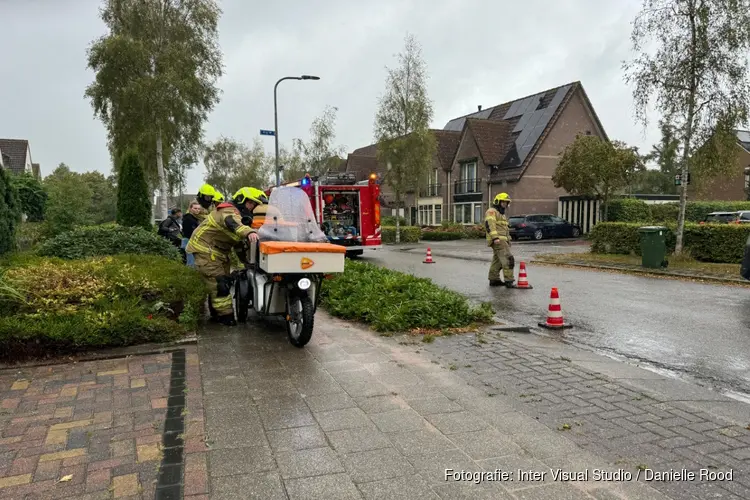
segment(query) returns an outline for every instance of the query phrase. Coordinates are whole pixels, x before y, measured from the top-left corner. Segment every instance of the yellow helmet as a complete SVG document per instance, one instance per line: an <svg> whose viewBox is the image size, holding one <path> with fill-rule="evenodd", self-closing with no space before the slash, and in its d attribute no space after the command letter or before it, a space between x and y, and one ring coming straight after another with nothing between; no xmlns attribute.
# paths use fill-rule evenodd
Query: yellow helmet
<svg viewBox="0 0 750 500"><path fill-rule="evenodd" d="M210 209L211 203L213 203L217 192L214 187L208 184L204 184L199 188L197 196L197 200L202 207L207 210Z"/></svg>
<svg viewBox="0 0 750 500"><path fill-rule="evenodd" d="M502 201L506 201L509 205L511 203L511 199L509 195L504 192L497 194L493 201L493 205L499 205Z"/></svg>
<svg viewBox="0 0 750 500"><path fill-rule="evenodd" d="M243 187L238 190L233 196L233 203L240 205L244 204L248 200L252 201L260 205L263 204L267 204L269 200L265 193L261 190L256 188L248 187Z"/></svg>
<svg viewBox="0 0 750 500"><path fill-rule="evenodd" d="M217 203L219 203L225 200L224 196L219 192L217 190L215 194L213 197L213 201Z"/></svg>

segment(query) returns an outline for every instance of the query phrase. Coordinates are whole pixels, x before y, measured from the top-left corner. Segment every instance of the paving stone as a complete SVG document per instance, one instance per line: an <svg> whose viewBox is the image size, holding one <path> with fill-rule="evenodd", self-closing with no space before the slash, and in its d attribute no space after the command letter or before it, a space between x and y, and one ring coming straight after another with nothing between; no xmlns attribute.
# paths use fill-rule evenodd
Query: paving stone
<svg viewBox="0 0 750 500"><path fill-rule="evenodd" d="M273 451L277 453L283 451L293 451L312 448L320 448L326 446L326 437L318 425L275 430L271 430L267 432L267 437Z"/></svg>
<svg viewBox="0 0 750 500"><path fill-rule="evenodd" d="M226 476L240 474L247 474L255 472L262 472L274 470L276 465L270 449L263 446L258 446L250 448L234 448L209 451L209 468L211 477Z"/></svg>
<svg viewBox="0 0 750 500"><path fill-rule="evenodd" d="M382 384L375 382L350 382L348 383L342 382L341 385L344 390L351 396L355 398L372 396L387 395L391 393L391 390L386 387Z"/></svg>
<svg viewBox="0 0 750 500"><path fill-rule="evenodd" d="M239 448L261 446L267 446L267 441L262 426L257 425L242 429L222 429L208 433L206 437L206 442L212 449L235 448Z"/></svg>
<svg viewBox="0 0 750 500"><path fill-rule="evenodd" d="M368 500L438 500L438 496L424 479L417 475L407 476L392 478L364 483L359 484L359 489L362 493L363 497Z"/></svg>
<svg viewBox="0 0 750 500"><path fill-rule="evenodd" d="M353 500L363 498L359 491L347 474L334 474L328 475L285 480L284 485L290 500L319 500L324 499Z"/></svg>
<svg viewBox="0 0 750 500"><path fill-rule="evenodd" d="M436 429L430 426L421 430L396 433L389 434L388 436L393 444L400 453L405 456L450 450L458 448L455 444Z"/></svg>
<svg viewBox="0 0 750 500"><path fill-rule="evenodd" d="M211 481L211 500L235 500L240 498L250 500L287 500L287 496L278 473L274 472L218 477Z"/></svg>
<svg viewBox="0 0 750 500"><path fill-rule="evenodd" d="M477 462L483 470L488 471L500 470L509 472L511 476L509 481L503 481L503 485L506 489L513 490L522 488L526 488L540 484L539 476L526 474L523 478L519 476L519 471L527 472L532 471L541 474L541 482L546 483L554 483L553 479L552 472L549 466L538 460L526 454L514 455L483 460Z"/></svg>
<svg viewBox="0 0 750 500"><path fill-rule="evenodd" d="M447 435L486 429L490 426L482 419L470 412L462 411L464 412L455 412L429 415L425 417L431 424L438 428L442 433Z"/></svg>
<svg viewBox="0 0 750 500"><path fill-rule="evenodd" d="M411 409L402 409L383 413L371 414L370 418L381 431L386 432L395 432L416 431L424 429L427 423L418 413Z"/></svg>
<svg viewBox="0 0 750 500"><path fill-rule="evenodd" d="M318 395L309 395L304 398L312 412L320 412L344 409L357 407L356 402L347 394L342 390L340 392Z"/></svg>
<svg viewBox="0 0 750 500"><path fill-rule="evenodd" d="M370 426L353 429L330 431L326 433L328 440L333 448L340 454L347 454L392 447L393 445L387 435L383 433L371 424Z"/></svg>
<svg viewBox="0 0 750 500"><path fill-rule="evenodd" d="M480 460L510 455L514 455L522 452L521 448L507 437L495 429L485 429L480 431L452 434L449 438L457 447L462 450L474 460Z"/></svg>
<svg viewBox="0 0 750 500"><path fill-rule="evenodd" d="M388 394L389 395L379 395L367 397L355 397L354 399L358 406L367 414L380 413L395 410L408 408L409 407L405 401L399 397Z"/></svg>
<svg viewBox="0 0 750 500"><path fill-rule="evenodd" d="M350 408L316 413L315 418L321 427L325 432L339 430L366 427L370 426L372 423L368 416L359 408Z"/></svg>
<svg viewBox="0 0 750 500"><path fill-rule="evenodd" d="M580 490L566 484L561 484L550 484L538 486L520 490L514 492L515 497L519 500L590 500L590 497Z"/></svg>
<svg viewBox="0 0 750 500"><path fill-rule="evenodd" d="M471 500L475 499L482 500L511 500L514 498L497 482L485 482L477 483L466 481L449 481L444 484L434 486L433 489L440 498L453 500L462 499Z"/></svg>
<svg viewBox="0 0 750 500"><path fill-rule="evenodd" d="M450 400L441 394L438 397L428 398L411 399L408 403L411 408L419 414L423 416L440 413L447 413L465 410L462 406Z"/></svg>
<svg viewBox="0 0 750 500"><path fill-rule="evenodd" d="M363 483L405 476L411 476L416 473L412 465L393 448L380 449L348 454L343 456L342 460L352 480L356 483Z"/></svg>
<svg viewBox="0 0 750 500"><path fill-rule="evenodd" d="M266 430L273 430L314 425L315 421L311 412L307 407L293 408L283 408L259 407L258 411L260 415L263 425Z"/></svg>
<svg viewBox="0 0 750 500"><path fill-rule="evenodd" d="M339 460L335 452L330 448L326 447L285 452L281 452L276 455L276 459L281 475L285 480L290 479L346 472L346 470Z"/></svg>
<svg viewBox="0 0 750 500"><path fill-rule="evenodd" d="M431 452L424 452L407 456L408 460L427 482L433 485L445 484L446 480L446 474L448 470L459 471L480 471L479 465L475 462L466 454L463 451L456 449Z"/></svg>
<svg viewBox="0 0 750 500"><path fill-rule="evenodd" d="M578 448L575 444L552 431L548 431L545 433L542 432L530 434L517 434L512 436L512 440L536 457L541 459L549 457L562 455L568 453L575 453Z"/></svg>

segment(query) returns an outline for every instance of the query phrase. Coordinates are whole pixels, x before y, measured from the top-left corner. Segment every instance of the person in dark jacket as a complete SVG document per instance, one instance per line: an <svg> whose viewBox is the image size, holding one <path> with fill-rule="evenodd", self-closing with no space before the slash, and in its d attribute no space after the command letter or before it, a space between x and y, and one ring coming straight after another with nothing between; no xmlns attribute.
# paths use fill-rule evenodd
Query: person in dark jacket
<svg viewBox="0 0 750 500"><path fill-rule="evenodd" d="M182 217L182 213L180 209L175 208L170 211L170 215L160 223L159 227L158 234L168 240L179 249L181 249L181 238L180 234L182 229L180 224ZM183 262L185 259L184 254L183 256Z"/></svg>
<svg viewBox="0 0 750 500"><path fill-rule="evenodd" d="M202 207L196 200L190 204L187 214L183 217L182 224L182 248L184 251L193 232L201 222L201 219L197 216L201 215ZM191 253L186 253L186 262L188 266L195 267L194 255Z"/></svg>

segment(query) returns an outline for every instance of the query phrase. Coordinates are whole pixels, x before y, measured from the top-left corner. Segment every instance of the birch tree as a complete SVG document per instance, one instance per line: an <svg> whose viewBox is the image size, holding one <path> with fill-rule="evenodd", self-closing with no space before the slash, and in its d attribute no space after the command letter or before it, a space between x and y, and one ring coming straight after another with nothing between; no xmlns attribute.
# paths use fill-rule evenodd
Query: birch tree
<svg viewBox="0 0 750 500"><path fill-rule="evenodd" d="M642 9L634 21L631 39L635 56L631 61L623 63L626 83L634 84L633 93L637 120L648 126L647 109L652 102L665 119L676 127L681 145L681 170L680 203L675 252L678 256L682 251L688 185L685 181L691 169L702 175L718 175L733 165L737 150L734 128L747 122L750 91L747 54L750 49L750 0L644 0Z"/></svg>
<svg viewBox="0 0 750 500"><path fill-rule="evenodd" d="M341 145L334 147L336 115L338 108L331 106L326 106L321 116L317 117L312 123L310 130L310 138L308 142L298 141L296 146L300 149L309 173L314 176L325 174L327 172L337 164L341 157L346 151L346 147Z"/></svg>
<svg viewBox="0 0 750 500"><path fill-rule="evenodd" d="M436 143L433 134L429 132L429 126L433 116L433 108L427 92L427 68L418 42L413 35L407 34L403 51L397 56L399 64L395 69L387 68L386 87L384 94L380 98L375 120L375 140L378 145L377 154L380 163L388 166L383 180L393 189L397 210L401 208L403 196L411 188L416 188L419 181L431 167L436 149ZM400 214L396 219L396 243L400 243Z"/></svg>
<svg viewBox="0 0 750 500"><path fill-rule="evenodd" d="M168 182L165 165L192 165L195 161L203 134L202 125L218 100L219 93L216 82L222 73L221 53L218 44L218 22L221 12L215 0L104 0L100 15L108 30L107 34L94 41L88 52L88 67L96 73L95 80L86 90L85 96L90 99L95 112L107 128L111 153L114 157L120 152L135 147L146 164L146 170L151 179L155 179L161 193L157 216L167 216Z"/></svg>

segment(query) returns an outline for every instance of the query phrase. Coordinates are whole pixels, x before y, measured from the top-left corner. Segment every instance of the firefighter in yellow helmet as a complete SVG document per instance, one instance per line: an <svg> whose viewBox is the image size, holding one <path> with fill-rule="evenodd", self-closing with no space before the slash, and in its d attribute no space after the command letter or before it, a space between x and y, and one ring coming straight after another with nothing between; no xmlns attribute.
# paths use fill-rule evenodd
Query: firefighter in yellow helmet
<svg viewBox="0 0 750 500"><path fill-rule="evenodd" d="M514 271L515 261L510 248L510 235L507 217L505 213L511 201L509 195L504 192L497 195L494 199L491 207L486 211L485 218L486 241L493 250L493 257L490 267L488 277L490 286L500 286L504 285L509 288L514 287ZM501 269L503 274L504 281L499 280Z"/></svg>
<svg viewBox="0 0 750 500"><path fill-rule="evenodd" d="M210 290L209 303L212 316L225 325L231 326L236 325L230 291L230 256L234 248L242 248L242 240L247 239L253 244L257 239L257 232L243 222L243 216L251 214L256 202L247 198L239 198L231 202L223 202L216 205L214 210L209 213L204 220L194 231L185 251L194 254L196 268L202 275ZM241 192L249 188L242 188Z"/></svg>
<svg viewBox="0 0 750 500"><path fill-rule="evenodd" d="M200 204L202 211L195 216L200 220L203 221L215 206L225 198L210 184L203 184L200 188L196 197L196 201Z"/></svg>
<svg viewBox="0 0 750 500"><path fill-rule="evenodd" d="M233 195L233 199L235 202L243 200L245 198L250 200L255 203L255 207L253 208L252 212L247 218L242 220L247 224L256 229L263 225L268 211L268 206L269 200L265 192L259 189L250 187L251 188L243 188L239 190Z"/></svg>

